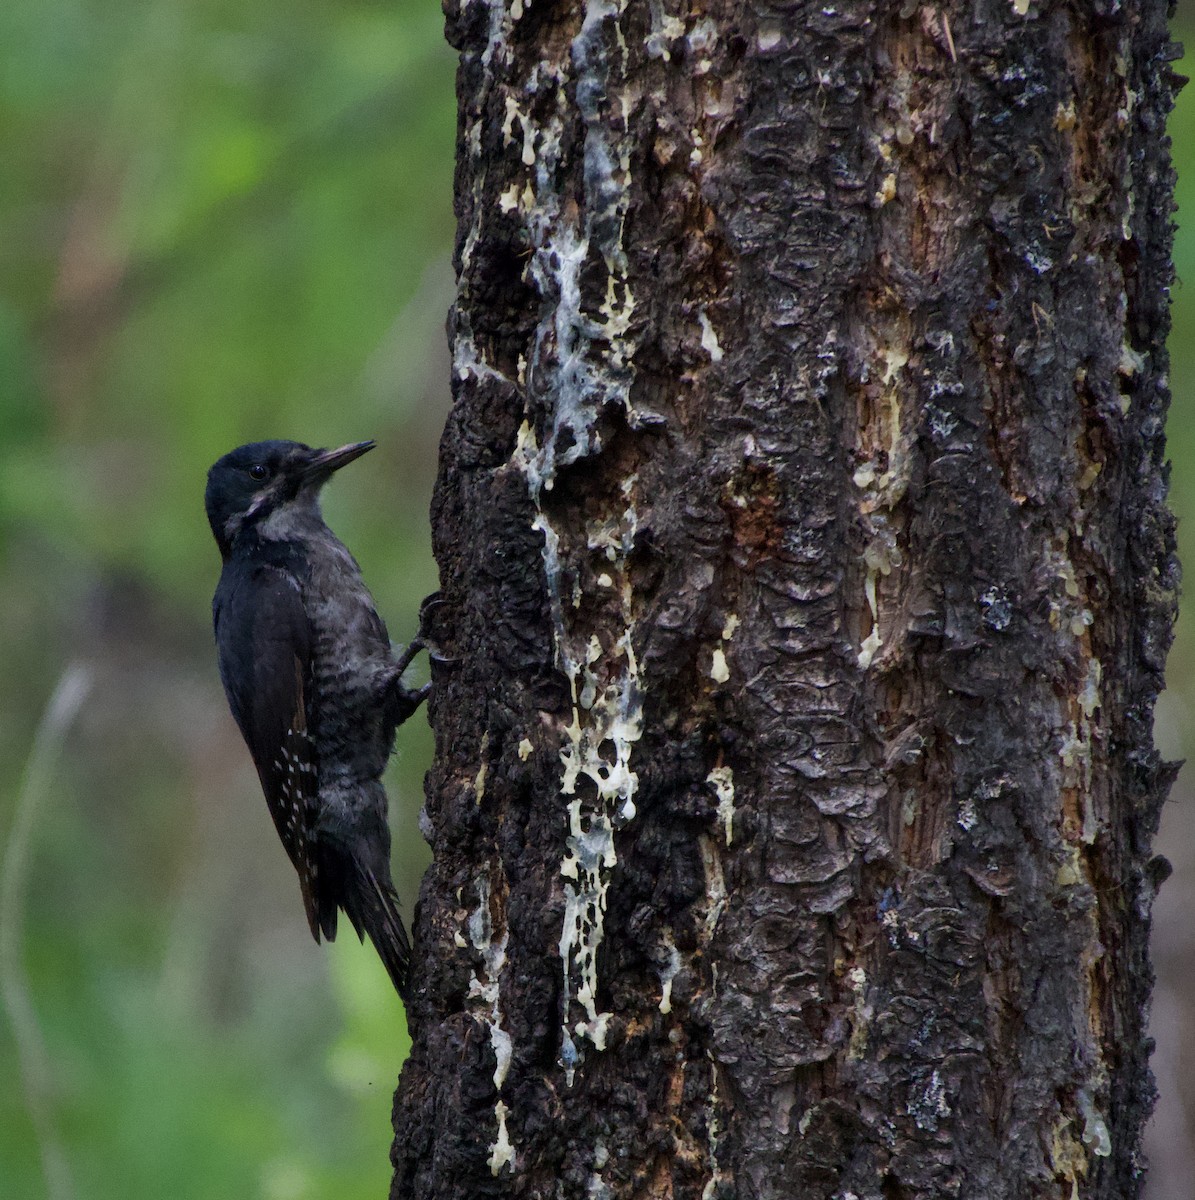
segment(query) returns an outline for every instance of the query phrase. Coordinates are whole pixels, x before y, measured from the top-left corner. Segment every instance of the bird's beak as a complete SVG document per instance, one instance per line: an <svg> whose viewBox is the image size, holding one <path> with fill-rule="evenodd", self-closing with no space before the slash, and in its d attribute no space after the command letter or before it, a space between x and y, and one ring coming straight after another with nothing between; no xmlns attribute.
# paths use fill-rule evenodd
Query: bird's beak
<svg viewBox="0 0 1195 1200"><path fill-rule="evenodd" d="M373 439L349 444L335 449L317 451L304 468L304 483L322 484L337 470L360 457L375 447L376 443Z"/></svg>

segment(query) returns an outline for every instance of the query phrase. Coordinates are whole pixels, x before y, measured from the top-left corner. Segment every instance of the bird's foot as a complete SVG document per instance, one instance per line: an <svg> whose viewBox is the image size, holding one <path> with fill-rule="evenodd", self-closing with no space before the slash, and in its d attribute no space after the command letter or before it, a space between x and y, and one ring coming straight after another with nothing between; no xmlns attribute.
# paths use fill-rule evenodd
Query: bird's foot
<svg viewBox="0 0 1195 1200"><path fill-rule="evenodd" d="M417 636L406 647L396 660L394 664L394 675L397 686L401 687L401 677L414 659L425 647L425 643L422 638Z"/></svg>
<svg viewBox="0 0 1195 1200"><path fill-rule="evenodd" d="M430 682L416 688L406 688L399 677L395 677L386 697L386 716L395 729L412 716L431 693L433 686Z"/></svg>

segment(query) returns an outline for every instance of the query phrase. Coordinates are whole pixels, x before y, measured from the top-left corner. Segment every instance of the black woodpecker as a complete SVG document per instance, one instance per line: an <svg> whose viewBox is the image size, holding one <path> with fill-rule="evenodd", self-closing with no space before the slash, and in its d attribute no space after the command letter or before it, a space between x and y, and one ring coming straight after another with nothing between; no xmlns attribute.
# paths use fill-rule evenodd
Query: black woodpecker
<svg viewBox="0 0 1195 1200"><path fill-rule="evenodd" d="M316 941L336 937L338 909L343 909L360 938L368 934L402 998L408 995L410 949L390 874L386 795L380 778L392 750L396 728L416 710L431 687L406 689L400 677L423 643L418 639L397 659L355 559L322 520L319 491L335 471L366 453L375 443L367 440L328 451L279 439L245 445L220 458L209 471L205 499L207 515L224 563L212 605L219 669L230 708L252 756L277 832L296 870L309 925Z"/></svg>

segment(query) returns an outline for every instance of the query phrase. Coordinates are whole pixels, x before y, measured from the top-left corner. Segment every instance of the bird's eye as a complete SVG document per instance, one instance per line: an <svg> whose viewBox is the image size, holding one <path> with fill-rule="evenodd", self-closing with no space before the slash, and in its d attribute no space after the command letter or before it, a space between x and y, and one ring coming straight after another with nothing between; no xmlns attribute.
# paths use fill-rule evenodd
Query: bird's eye
<svg viewBox="0 0 1195 1200"><path fill-rule="evenodd" d="M262 480L266 478L269 472L267 467L262 464L254 464L249 469L249 473L252 478L256 480Z"/></svg>

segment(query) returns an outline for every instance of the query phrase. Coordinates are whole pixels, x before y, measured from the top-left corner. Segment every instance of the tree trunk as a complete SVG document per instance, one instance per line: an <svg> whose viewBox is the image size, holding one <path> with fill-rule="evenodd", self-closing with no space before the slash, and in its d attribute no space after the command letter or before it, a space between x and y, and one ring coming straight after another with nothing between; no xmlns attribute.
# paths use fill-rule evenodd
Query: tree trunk
<svg viewBox="0 0 1195 1200"><path fill-rule="evenodd" d="M1152 749L1151 718L1172 626L1177 571L1163 457L1172 173L1163 128L1174 85L1162 2L1015 0L900 6L867 0L668 9L663 1L448 0L448 37L459 50L458 295L450 320L455 392L432 517L446 603L436 614L444 649L459 661L438 668L425 830L435 852L419 908L414 1046L396 1102L395 1198L559 1197L1130 1198L1141 1189L1140 1130L1153 1100L1146 1035L1149 910L1163 866L1149 848L1170 773Z"/></svg>

